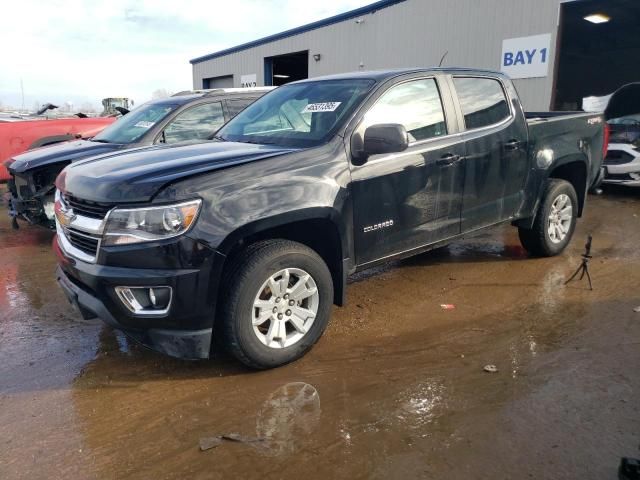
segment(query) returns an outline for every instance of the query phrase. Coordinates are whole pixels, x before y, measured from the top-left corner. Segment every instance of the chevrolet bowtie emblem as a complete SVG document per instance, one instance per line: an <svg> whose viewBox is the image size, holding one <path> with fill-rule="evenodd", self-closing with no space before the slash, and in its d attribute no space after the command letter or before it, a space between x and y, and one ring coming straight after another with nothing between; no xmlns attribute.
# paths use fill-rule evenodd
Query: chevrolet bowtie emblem
<svg viewBox="0 0 640 480"><path fill-rule="evenodd" d="M73 210L74 209L69 209L65 211L64 210L63 214L69 225L74 220L76 219L76 216Z"/></svg>
<svg viewBox="0 0 640 480"><path fill-rule="evenodd" d="M62 226L67 227L76 219L76 215L72 209L66 209L60 208L56 210L56 216L59 222Z"/></svg>

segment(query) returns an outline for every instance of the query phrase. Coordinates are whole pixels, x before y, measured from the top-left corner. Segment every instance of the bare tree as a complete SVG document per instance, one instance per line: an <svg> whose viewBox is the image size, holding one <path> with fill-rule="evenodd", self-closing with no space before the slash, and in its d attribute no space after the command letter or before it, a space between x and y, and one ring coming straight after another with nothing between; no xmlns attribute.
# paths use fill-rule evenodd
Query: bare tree
<svg viewBox="0 0 640 480"><path fill-rule="evenodd" d="M96 109L94 105L90 102L85 102L80 105L80 107L78 111L83 113L88 114L96 113Z"/></svg>
<svg viewBox="0 0 640 480"><path fill-rule="evenodd" d="M163 88L155 90L151 95L152 100L153 99L157 99L166 98L170 96L172 94L167 89Z"/></svg>

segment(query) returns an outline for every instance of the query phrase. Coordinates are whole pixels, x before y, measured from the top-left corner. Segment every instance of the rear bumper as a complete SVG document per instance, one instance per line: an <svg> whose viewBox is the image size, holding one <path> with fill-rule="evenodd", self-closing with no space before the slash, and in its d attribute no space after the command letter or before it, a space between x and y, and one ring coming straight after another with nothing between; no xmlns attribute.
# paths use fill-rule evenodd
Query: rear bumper
<svg viewBox="0 0 640 480"><path fill-rule="evenodd" d="M97 317L148 348L164 354L183 359L204 359L210 357L214 308L208 300L197 295L196 291L210 287L210 273L207 269L193 270L153 270L117 267L89 264L67 256L54 237L53 248L60 262L56 272L57 281L71 304L75 306L85 319ZM127 286L143 285L152 286L171 286L175 294L169 311L164 317L145 317L136 315L128 311L114 292L114 286ZM198 285L205 281L206 285Z"/></svg>

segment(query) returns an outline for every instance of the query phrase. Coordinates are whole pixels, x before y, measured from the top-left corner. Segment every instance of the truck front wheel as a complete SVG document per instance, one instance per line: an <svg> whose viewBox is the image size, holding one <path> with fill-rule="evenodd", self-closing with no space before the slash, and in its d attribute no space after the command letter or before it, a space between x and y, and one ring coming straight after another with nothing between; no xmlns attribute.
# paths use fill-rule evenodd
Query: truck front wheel
<svg viewBox="0 0 640 480"><path fill-rule="evenodd" d="M569 182L558 179L550 179L547 184L542 202L531 229L519 228L519 238L524 248L531 254L537 256L552 256L560 254L566 247L570 241L575 229L577 216L578 202L575 190Z"/></svg>
<svg viewBox="0 0 640 480"><path fill-rule="evenodd" d="M293 361L303 356L318 340L328 324L333 300L333 286L331 274L323 259L313 250L301 244L285 240L270 240L253 244L233 260L225 275L223 301L221 310L220 327L223 343L233 356L249 367L263 369L279 366Z"/></svg>

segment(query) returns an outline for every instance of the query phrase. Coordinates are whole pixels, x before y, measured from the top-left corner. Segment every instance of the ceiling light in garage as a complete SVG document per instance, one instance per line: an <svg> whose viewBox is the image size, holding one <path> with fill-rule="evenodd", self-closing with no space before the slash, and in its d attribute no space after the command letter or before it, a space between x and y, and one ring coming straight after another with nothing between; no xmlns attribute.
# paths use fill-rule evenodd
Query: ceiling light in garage
<svg viewBox="0 0 640 480"><path fill-rule="evenodd" d="M273 76L274 78L278 78L287 79L291 77L289 75L275 74Z"/></svg>
<svg viewBox="0 0 640 480"><path fill-rule="evenodd" d="M584 20L588 21L595 24L605 23L609 21L610 17L604 14L598 13L594 14L592 14L585 17L584 16Z"/></svg>

